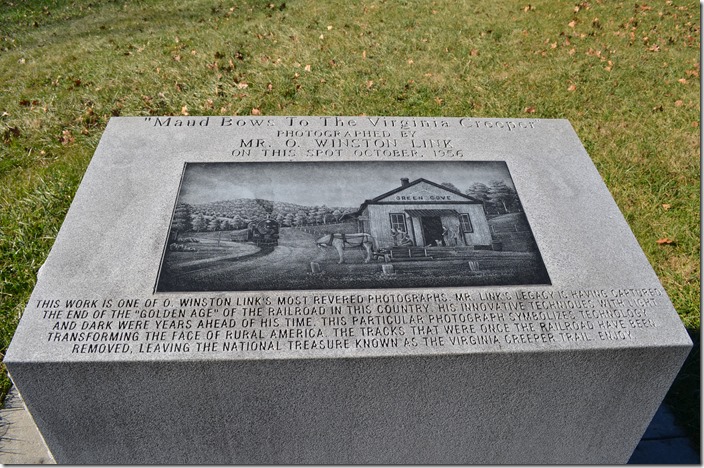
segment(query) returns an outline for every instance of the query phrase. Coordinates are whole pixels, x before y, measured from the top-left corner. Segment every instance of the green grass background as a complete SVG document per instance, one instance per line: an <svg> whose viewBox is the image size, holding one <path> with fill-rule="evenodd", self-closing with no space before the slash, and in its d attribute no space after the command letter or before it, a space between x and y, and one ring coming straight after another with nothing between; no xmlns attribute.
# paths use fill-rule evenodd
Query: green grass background
<svg viewBox="0 0 704 468"><path fill-rule="evenodd" d="M495 2L382 0L172 1L61 0L39 1L1 0L0 11L0 352L5 352L35 282L36 272L46 257L106 123L111 116L172 115L368 115L569 118L617 202L697 345L700 330L700 11L698 3L678 0L632 2L532 0ZM699 442L699 351L696 347L668 397L680 419ZM2 392L9 388L9 379L1 377Z"/></svg>

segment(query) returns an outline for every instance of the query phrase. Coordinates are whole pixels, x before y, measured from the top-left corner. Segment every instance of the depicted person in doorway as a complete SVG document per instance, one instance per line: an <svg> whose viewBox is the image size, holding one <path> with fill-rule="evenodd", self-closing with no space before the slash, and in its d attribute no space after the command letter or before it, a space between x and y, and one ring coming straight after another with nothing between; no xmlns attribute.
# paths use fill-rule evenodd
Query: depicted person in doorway
<svg viewBox="0 0 704 468"><path fill-rule="evenodd" d="M458 240L459 228L455 229L449 229L448 236L448 245L453 246L453 247L458 245Z"/></svg>
<svg viewBox="0 0 704 468"><path fill-rule="evenodd" d="M441 232L442 238L442 245L445 246L451 245L449 243L449 229L444 225L442 225L442 234Z"/></svg>
<svg viewBox="0 0 704 468"><path fill-rule="evenodd" d="M401 246L406 246L404 247L413 246L414 244L413 240L409 237L408 233L405 233L404 231L401 241Z"/></svg>

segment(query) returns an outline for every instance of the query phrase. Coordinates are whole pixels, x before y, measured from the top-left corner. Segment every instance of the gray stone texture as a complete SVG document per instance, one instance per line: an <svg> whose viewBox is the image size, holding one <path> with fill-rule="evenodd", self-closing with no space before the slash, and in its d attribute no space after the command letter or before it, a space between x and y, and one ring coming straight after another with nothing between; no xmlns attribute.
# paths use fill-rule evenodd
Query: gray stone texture
<svg viewBox="0 0 704 468"><path fill-rule="evenodd" d="M51 364L21 366L12 373L38 383L23 393L56 459L73 463L105 463L308 464L359 463L486 464L617 463L626 463L640 438L627 438L625 434L643 434L657 406L648 411L654 393L664 394L677 371L665 363L682 355L678 349L667 352L653 348L608 351L502 354L394 358L161 363Z"/></svg>
<svg viewBox="0 0 704 468"><path fill-rule="evenodd" d="M44 441L15 388L13 387L0 412L0 464L51 464L55 463ZM628 462L630 464L701 464L701 458L684 431L677 424L671 411L663 404L659 408Z"/></svg>
<svg viewBox="0 0 704 468"><path fill-rule="evenodd" d="M111 119L47 260L6 357L5 364L58 463L627 463L692 345L681 322L627 224L567 120L385 118L374 126L375 118L261 117L262 126L253 126L254 118L197 118L162 120L135 117ZM289 162L369 161L405 162L503 161L507 165L552 284L362 290L154 293L185 162ZM371 308L381 304L368 296L378 294L444 294L458 309L463 303L508 304L535 313L530 319L489 321L484 325L511 326L511 331L476 330L476 336L496 336L496 341L449 344L450 332L439 329L445 344L432 344L431 336L417 334L419 346L237 351L135 352L150 341L142 332L126 353L75 352L74 342L52 341L49 334L68 319L50 316L72 299L97 300L87 313L99 315L104 300L140 300L140 305L123 308L148 309L145 302L195 298L276 301L279 297L314 301L326 296L360 295ZM300 136L307 131L385 130L399 154L358 153L348 148L335 155L316 155L314 137ZM608 310L632 315L612 324L623 334L617 339L605 339L606 324L589 310ZM407 300L424 317L447 314L438 303ZM452 154L414 148L422 140L451 141ZM540 304L561 298L594 302L568 309ZM311 326L334 338L334 327L315 317ZM245 157L234 155L246 139L255 139L255 148ZM553 341L515 342L534 334L553 334ZM578 339L566 323L589 323ZM80 328L95 326L97 318L73 319ZM107 316L100 321L116 325L120 321ZM287 140L294 141L295 154L287 151ZM470 294L471 300L455 300L457 294ZM239 309L235 318L240 322L247 317ZM536 332L517 332L520 325ZM598 299L608 299L613 305L601 305ZM573 318L555 318L556 311ZM394 264L397 275L404 264Z"/></svg>

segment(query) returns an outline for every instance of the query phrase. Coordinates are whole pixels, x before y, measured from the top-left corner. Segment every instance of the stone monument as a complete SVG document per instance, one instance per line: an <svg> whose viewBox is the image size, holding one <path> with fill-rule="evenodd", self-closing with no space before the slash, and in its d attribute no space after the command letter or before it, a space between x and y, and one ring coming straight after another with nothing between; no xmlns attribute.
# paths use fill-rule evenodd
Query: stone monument
<svg viewBox="0 0 704 468"><path fill-rule="evenodd" d="M581 464L626 463L692 346L686 331L641 249L567 120L365 117L210 117L136 117L111 119L47 259L4 362L57 462L70 464L227 463Z"/></svg>

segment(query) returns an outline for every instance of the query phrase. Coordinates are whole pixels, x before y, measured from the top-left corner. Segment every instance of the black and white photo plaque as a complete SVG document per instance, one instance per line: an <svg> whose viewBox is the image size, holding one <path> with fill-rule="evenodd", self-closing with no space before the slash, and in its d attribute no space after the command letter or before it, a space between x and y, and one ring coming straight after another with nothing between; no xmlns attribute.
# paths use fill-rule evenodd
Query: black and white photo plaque
<svg viewBox="0 0 704 468"><path fill-rule="evenodd" d="M109 122L38 279L4 362L55 459L60 463L357 464L465 464L626 463L691 348L691 341L668 297L570 123L566 120L341 116L182 117L118 117Z"/></svg>

